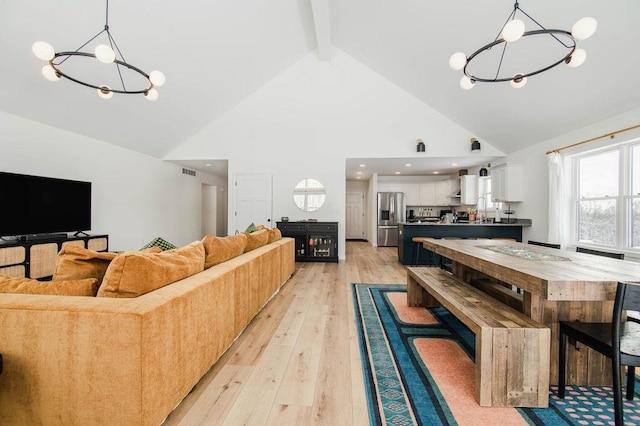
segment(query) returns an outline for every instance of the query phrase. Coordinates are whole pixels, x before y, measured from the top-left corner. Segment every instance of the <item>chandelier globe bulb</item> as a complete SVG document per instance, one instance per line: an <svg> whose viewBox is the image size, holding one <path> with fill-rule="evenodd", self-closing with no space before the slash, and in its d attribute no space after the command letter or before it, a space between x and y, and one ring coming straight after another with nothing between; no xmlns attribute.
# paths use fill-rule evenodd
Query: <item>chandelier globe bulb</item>
<svg viewBox="0 0 640 426"><path fill-rule="evenodd" d="M502 36L506 42L514 42L520 39L523 35L525 30L525 26L524 22L518 19L514 19L507 23L504 27L502 31Z"/></svg>
<svg viewBox="0 0 640 426"><path fill-rule="evenodd" d="M450 58L449 59L449 65L451 69L455 70L459 70L463 68L467 64L467 60L466 55L462 52L457 52L453 54L452 54Z"/></svg>
<svg viewBox="0 0 640 426"><path fill-rule="evenodd" d="M566 63L567 66L571 68L575 68L580 66L585 62L587 55L586 51L582 49L575 49L573 53L568 59Z"/></svg>
<svg viewBox="0 0 640 426"><path fill-rule="evenodd" d="M518 89L523 87L526 85L528 78L524 76L522 75L524 74L515 74L510 82L511 87Z"/></svg>
<svg viewBox="0 0 640 426"><path fill-rule="evenodd" d="M156 87L160 87L164 85L166 81L165 75L160 71L156 70L150 72L149 77L150 82Z"/></svg>
<svg viewBox="0 0 640 426"><path fill-rule="evenodd" d="M467 76L465 75L461 78L460 83L460 87L465 90L469 90L473 88L476 82Z"/></svg>
<svg viewBox="0 0 640 426"><path fill-rule="evenodd" d="M592 17L584 17L577 21L573 26L571 32L572 36L577 40L584 40L592 36L595 32L597 28L597 20Z"/></svg>
<svg viewBox="0 0 640 426"><path fill-rule="evenodd" d="M44 77L48 80L54 82L59 81L61 77L60 76L50 64L48 64L43 67L41 71Z"/></svg>
<svg viewBox="0 0 640 426"><path fill-rule="evenodd" d="M150 101L156 101L158 98L158 91L153 88L144 93L145 98Z"/></svg>
<svg viewBox="0 0 640 426"><path fill-rule="evenodd" d="M97 90L98 95L103 99L110 99L113 97L113 93L110 87L106 85L102 85Z"/></svg>
<svg viewBox="0 0 640 426"><path fill-rule="evenodd" d="M96 58L101 62L107 64L114 62L115 58L115 53L111 47L104 44L99 44L101 45L97 45L94 51Z"/></svg>
<svg viewBox="0 0 640 426"><path fill-rule="evenodd" d="M44 41L35 41L32 46L32 50L35 56L41 60L48 61L54 58L55 54L54 48L48 43Z"/></svg>

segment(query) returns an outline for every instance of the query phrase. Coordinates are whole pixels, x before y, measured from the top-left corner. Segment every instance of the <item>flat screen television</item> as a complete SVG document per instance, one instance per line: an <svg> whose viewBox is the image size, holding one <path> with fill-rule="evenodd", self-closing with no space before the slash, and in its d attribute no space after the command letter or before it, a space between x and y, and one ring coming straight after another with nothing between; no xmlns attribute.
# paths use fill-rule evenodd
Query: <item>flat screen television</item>
<svg viewBox="0 0 640 426"><path fill-rule="evenodd" d="M2 204L0 211L0 236L19 236L23 235L86 231L91 229L91 182L87 182L53 178L10 173L0 172L0 197Z"/></svg>

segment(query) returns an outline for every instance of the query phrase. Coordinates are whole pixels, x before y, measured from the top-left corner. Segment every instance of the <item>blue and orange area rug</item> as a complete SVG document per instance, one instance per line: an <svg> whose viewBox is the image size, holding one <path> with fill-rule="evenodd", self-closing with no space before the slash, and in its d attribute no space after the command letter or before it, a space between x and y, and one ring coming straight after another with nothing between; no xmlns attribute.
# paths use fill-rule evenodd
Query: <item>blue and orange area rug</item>
<svg viewBox="0 0 640 426"><path fill-rule="evenodd" d="M445 309L408 308L406 304L406 286L402 284L352 284L364 376L368 399L370 423L374 425L509 425L614 425L612 391L610 387L567 387L565 400L558 399L555 385L550 388L550 407L545 409L480 407L474 399L474 334ZM640 394L636 391L636 400L625 401L625 424L640 425ZM640 389L640 384L636 377L636 390Z"/></svg>

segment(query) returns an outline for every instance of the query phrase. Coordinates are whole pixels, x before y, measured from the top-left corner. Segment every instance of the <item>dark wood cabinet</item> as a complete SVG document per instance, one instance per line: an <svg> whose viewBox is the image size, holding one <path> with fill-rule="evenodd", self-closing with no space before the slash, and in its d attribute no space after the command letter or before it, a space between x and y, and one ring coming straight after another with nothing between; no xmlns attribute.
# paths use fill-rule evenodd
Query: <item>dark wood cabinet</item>
<svg viewBox="0 0 640 426"><path fill-rule="evenodd" d="M16 239L0 241L0 275L6 275L18 278L47 279L53 275L57 254L65 244L73 244L96 251L108 251L108 235L87 235L83 236L51 237L43 236L33 240L20 241Z"/></svg>
<svg viewBox="0 0 640 426"><path fill-rule="evenodd" d="M295 260L301 262L338 262L338 222L277 222L277 226L284 237L290 237L295 239Z"/></svg>

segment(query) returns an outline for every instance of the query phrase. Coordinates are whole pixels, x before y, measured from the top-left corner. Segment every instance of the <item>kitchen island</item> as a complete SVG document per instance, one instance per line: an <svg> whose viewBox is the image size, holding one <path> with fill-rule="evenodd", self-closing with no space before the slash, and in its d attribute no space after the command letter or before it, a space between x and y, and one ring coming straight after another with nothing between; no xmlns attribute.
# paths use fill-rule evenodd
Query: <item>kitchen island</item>
<svg viewBox="0 0 640 426"><path fill-rule="evenodd" d="M414 237L424 237L439 238L454 237L466 239L483 238L512 238L519 242L522 242L522 228L526 226L531 226L531 220L525 219L514 219L509 222L491 223L454 223L426 222L404 223L399 224L398 261L405 265L413 265L414 244L411 239ZM417 265L429 265L435 260L426 255L425 250L421 248Z"/></svg>

